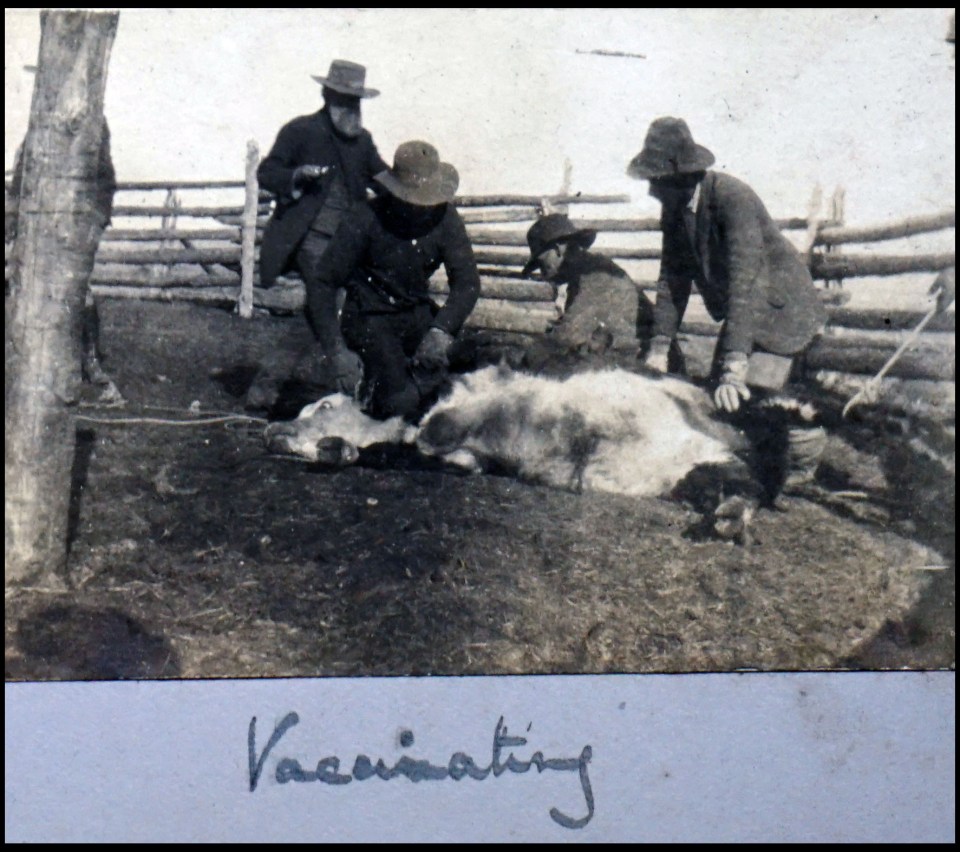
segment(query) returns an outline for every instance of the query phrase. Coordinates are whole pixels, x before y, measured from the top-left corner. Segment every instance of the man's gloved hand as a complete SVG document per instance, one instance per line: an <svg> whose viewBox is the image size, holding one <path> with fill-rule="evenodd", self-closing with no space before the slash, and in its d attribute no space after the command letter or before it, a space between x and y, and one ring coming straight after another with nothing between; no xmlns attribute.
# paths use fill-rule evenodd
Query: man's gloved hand
<svg viewBox="0 0 960 852"><path fill-rule="evenodd" d="M746 384L746 379L748 362L746 354L733 352L726 355L724 359L723 370L719 385L714 394L714 400L716 407L729 413L733 413L739 410L741 401L748 401L752 396Z"/></svg>
<svg viewBox="0 0 960 852"><path fill-rule="evenodd" d="M344 347L340 347L334 353L331 360L331 365L336 384L339 391L346 394L354 395L362 374L362 365L358 356L352 351Z"/></svg>
<svg viewBox="0 0 960 852"><path fill-rule="evenodd" d="M955 300L955 267L951 267L941 271L930 288L929 295L937 297L937 313L945 313Z"/></svg>
<svg viewBox="0 0 960 852"><path fill-rule="evenodd" d="M657 336L652 339L650 349L642 364L648 369L658 373L668 373L668 358L671 342L669 338Z"/></svg>
<svg viewBox="0 0 960 852"><path fill-rule="evenodd" d="M349 349L342 341L339 345L332 346L325 351L321 348L314 357L312 369L309 360L297 368L302 371L306 371L303 378L310 382L316 382L331 386L340 392L353 396L362 376L362 364L358 355ZM314 371L319 367L319 373Z"/></svg>
<svg viewBox="0 0 960 852"><path fill-rule="evenodd" d="M454 341L453 336L441 329L434 327L429 329L417 348L413 358L413 364L426 370L438 370L447 367L449 362L449 351Z"/></svg>

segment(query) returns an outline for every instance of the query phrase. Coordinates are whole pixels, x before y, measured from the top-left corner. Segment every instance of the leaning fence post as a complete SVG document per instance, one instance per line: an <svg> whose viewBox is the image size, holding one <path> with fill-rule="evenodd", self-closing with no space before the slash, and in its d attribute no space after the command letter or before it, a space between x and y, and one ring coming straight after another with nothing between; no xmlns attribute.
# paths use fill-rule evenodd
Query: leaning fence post
<svg viewBox="0 0 960 852"><path fill-rule="evenodd" d="M822 220L822 190L818 182L814 188L807 210L807 224L801 247L807 266L811 267L813 250L816 244Z"/></svg>
<svg viewBox="0 0 960 852"><path fill-rule="evenodd" d="M251 140L247 144L245 183L245 200L241 226L241 280L238 304L238 312L241 318L250 318L253 313L253 292L258 206L258 193L257 168L259 164L259 150L255 141Z"/></svg>

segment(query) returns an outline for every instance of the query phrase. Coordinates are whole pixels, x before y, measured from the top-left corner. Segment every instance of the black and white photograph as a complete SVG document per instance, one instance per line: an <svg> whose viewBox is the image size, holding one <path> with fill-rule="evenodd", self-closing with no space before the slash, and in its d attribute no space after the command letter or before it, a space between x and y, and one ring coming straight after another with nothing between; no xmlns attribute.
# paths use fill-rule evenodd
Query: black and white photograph
<svg viewBox="0 0 960 852"><path fill-rule="evenodd" d="M953 9L5 9L5 836L8 841L796 841L945 840L955 836L955 13Z"/></svg>
<svg viewBox="0 0 960 852"><path fill-rule="evenodd" d="M9 10L5 13L5 438L6 680L15 681L270 677L938 669L954 666L955 262L954 19L950 10L309 10L156 10L110 13Z"/></svg>

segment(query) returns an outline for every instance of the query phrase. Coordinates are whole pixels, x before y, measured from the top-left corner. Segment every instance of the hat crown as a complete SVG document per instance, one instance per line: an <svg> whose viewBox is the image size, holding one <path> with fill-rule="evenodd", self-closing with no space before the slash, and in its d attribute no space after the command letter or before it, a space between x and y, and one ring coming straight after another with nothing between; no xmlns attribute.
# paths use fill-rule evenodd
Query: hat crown
<svg viewBox="0 0 960 852"><path fill-rule="evenodd" d="M695 144L689 127L683 119L667 117L654 120L649 129L644 144L644 149L650 157L655 157L673 164L678 164L687 159L686 155L693 149Z"/></svg>
<svg viewBox="0 0 960 852"><path fill-rule="evenodd" d="M432 145L422 140L414 140L400 144L395 153L393 167L375 176L375 180L382 184L390 193L404 201L417 205L430 206L448 203L454 199L459 180L456 169L450 164L441 161L438 150Z"/></svg>
<svg viewBox="0 0 960 852"><path fill-rule="evenodd" d="M419 183L429 179L435 175L440 168L440 158L437 149L428 143L423 141L416 140L400 144L396 151L394 159L394 171L398 179L407 182Z"/></svg>
<svg viewBox="0 0 960 852"><path fill-rule="evenodd" d="M631 176L644 179L662 177L705 170L716 161L711 151L696 143L687 124L683 119L672 117L662 117L654 120L649 127L642 150L631 162L628 172Z"/></svg>
<svg viewBox="0 0 960 852"><path fill-rule="evenodd" d="M596 237L596 231L576 226L565 214L557 213L542 216L528 229L527 240L530 250L531 259L523 268L523 275L527 275L537 264L539 256L554 245L563 242L573 243L584 249L588 249L593 243Z"/></svg>
<svg viewBox="0 0 960 852"><path fill-rule="evenodd" d="M328 82L359 90L364 88L366 72L365 66L346 60L333 60L328 73Z"/></svg>
<svg viewBox="0 0 960 852"><path fill-rule="evenodd" d="M579 232L565 214L557 213L544 216L537 220L528 230L527 239L533 257L540 254L554 242L565 237L569 237Z"/></svg>
<svg viewBox="0 0 960 852"><path fill-rule="evenodd" d="M336 59L331 62L327 77L311 75L314 80L319 83L327 90L351 97L362 98L373 97L379 94L378 90L365 88L366 67L361 64L346 60Z"/></svg>

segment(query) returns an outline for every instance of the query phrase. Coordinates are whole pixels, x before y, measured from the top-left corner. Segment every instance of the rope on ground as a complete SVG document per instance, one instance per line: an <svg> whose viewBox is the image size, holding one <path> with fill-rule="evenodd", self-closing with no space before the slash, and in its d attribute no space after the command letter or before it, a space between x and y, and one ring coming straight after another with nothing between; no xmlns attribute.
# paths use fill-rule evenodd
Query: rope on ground
<svg viewBox="0 0 960 852"><path fill-rule="evenodd" d="M113 418L105 417L101 418L78 414L75 419L81 421L100 424L115 425L138 425L143 424L173 426L196 426L235 422L251 422L265 425L269 422L266 418L237 414L182 420L152 417L135 417Z"/></svg>

